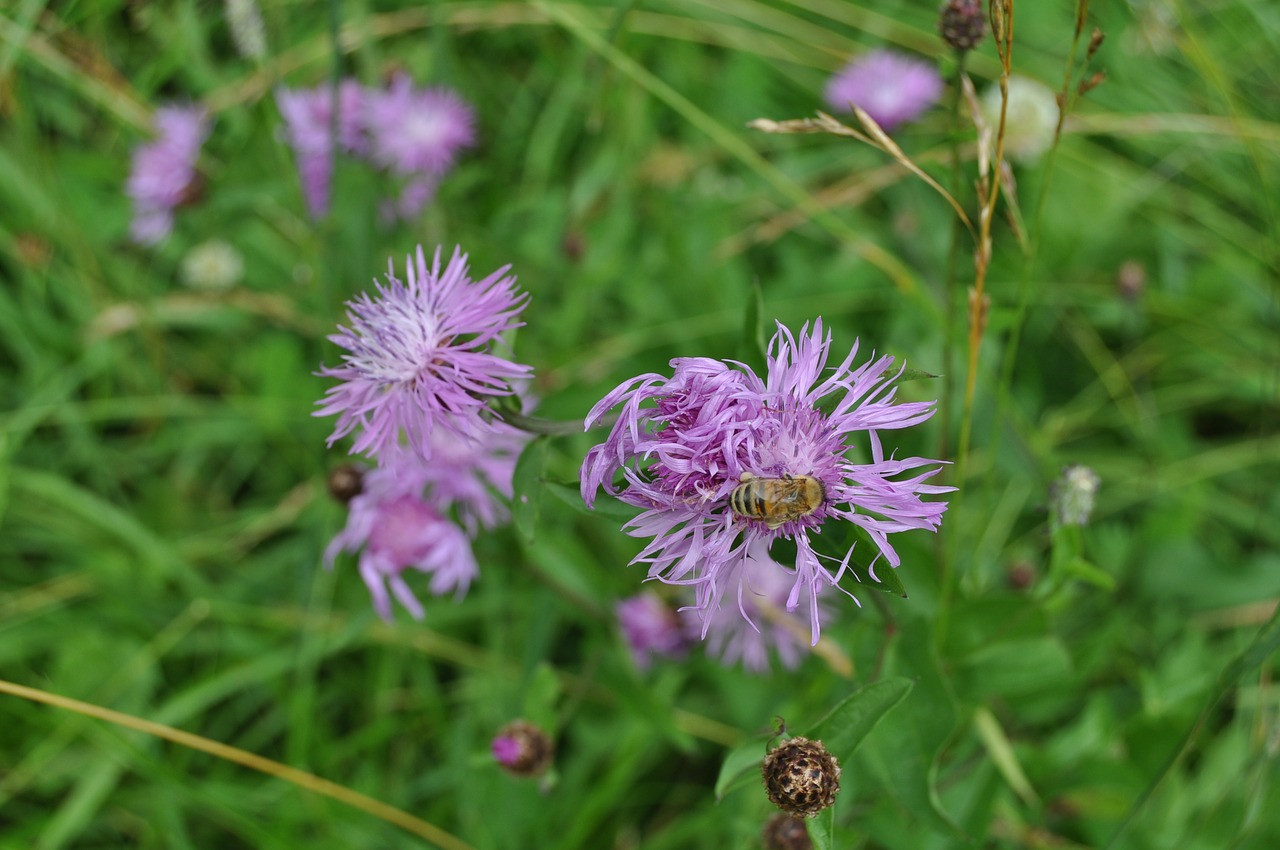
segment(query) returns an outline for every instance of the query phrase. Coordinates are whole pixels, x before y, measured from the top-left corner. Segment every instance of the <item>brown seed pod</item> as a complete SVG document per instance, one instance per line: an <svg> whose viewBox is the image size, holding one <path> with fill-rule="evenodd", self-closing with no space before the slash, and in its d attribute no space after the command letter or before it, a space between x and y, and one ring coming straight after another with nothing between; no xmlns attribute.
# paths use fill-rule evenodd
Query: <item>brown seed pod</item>
<svg viewBox="0 0 1280 850"><path fill-rule="evenodd" d="M762 832L762 841L764 850L812 850L813 846L804 821L786 813L778 812L767 821Z"/></svg>
<svg viewBox="0 0 1280 850"><path fill-rule="evenodd" d="M840 768L835 758L828 752L820 741L814 741L801 737L795 737L774 748L765 758L761 769L768 798L783 811L798 817L812 817L833 803L839 788Z"/></svg>

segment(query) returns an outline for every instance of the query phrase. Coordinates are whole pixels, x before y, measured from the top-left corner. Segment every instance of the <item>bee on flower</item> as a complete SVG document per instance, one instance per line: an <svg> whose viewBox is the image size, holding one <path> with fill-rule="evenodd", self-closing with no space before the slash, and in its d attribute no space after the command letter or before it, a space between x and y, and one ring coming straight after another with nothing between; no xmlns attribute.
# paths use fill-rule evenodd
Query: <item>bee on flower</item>
<svg viewBox="0 0 1280 850"><path fill-rule="evenodd" d="M744 365L703 358L673 359L671 377L650 373L625 381L596 404L585 421L588 429L616 407L621 409L607 439L589 451L581 468L581 494L590 507L602 490L644 511L624 526L628 534L650 540L634 561L649 564L649 578L692 588L704 639L722 608L735 609L758 631L748 612L763 570L789 584L783 603L786 612L807 611L812 643L820 637L820 594L839 584L849 566L852 549L838 562L817 554L810 539L829 521L851 522L864 530L891 568L902 562L890 539L897 531L938 528L947 503L923 499L953 489L928 482L941 468L940 460L886 455L879 432L918 425L933 415L934 402L897 402L892 356L881 356L855 367L858 345L833 369L827 367L832 342L820 319L797 335L780 325L770 344L763 378ZM771 543L785 536L796 543L795 564L777 563L770 554ZM848 439L860 436L861 459Z"/></svg>

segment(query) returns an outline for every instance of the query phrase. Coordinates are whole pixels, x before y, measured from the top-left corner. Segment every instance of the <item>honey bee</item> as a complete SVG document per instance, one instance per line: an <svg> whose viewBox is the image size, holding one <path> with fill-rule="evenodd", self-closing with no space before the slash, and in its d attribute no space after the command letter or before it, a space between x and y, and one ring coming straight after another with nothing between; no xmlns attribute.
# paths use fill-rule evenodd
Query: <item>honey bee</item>
<svg viewBox="0 0 1280 850"><path fill-rule="evenodd" d="M822 506L826 499L825 487L819 479L808 475L795 475L785 474L780 477L759 477L744 471L740 477L742 482L729 495L729 506L734 513L745 518L764 521L771 531L790 521L812 514Z"/></svg>

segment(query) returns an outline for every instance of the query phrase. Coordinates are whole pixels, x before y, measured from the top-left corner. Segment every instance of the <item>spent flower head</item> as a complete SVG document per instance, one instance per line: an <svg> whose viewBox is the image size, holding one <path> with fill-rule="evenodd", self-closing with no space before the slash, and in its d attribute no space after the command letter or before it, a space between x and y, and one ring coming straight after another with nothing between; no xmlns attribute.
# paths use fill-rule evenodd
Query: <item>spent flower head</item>
<svg viewBox="0 0 1280 850"><path fill-rule="evenodd" d="M243 258L235 247L223 240L214 238L205 241L191 248L181 260L181 278L185 284L195 289L213 292L224 291L233 287L240 281L244 270Z"/></svg>
<svg viewBox="0 0 1280 850"><path fill-rule="evenodd" d="M172 231L174 209L187 198L196 177L196 163L200 149L209 133L210 123L207 111L201 107L170 107L158 108L153 119L157 137L154 141L140 145L134 150L126 190L133 202L134 214L131 226L131 237L140 244L153 245L163 241Z"/></svg>
<svg viewBox="0 0 1280 850"><path fill-rule="evenodd" d="M363 293L348 303L349 326L329 338L347 351L340 366L318 372L341 382L328 390L315 415L338 415L329 444L355 431L352 453L392 454L402 445L425 460L433 457L443 429L462 441L482 439L493 428L485 403L491 397L513 394L512 382L528 378L532 369L495 354L501 334L522 325L517 319L528 298L518 291L506 265L477 282L470 279L466 256L457 249L443 269L438 247L429 266L420 245L415 256L406 259L407 283L398 279L390 261L386 284L377 284L375 298Z"/></svg>
<svg viewBox="0 0 1280 850"><path fill-rule="evenodd" d="M350 499L347 525L326 548L325 565L331 568L338 553L360 551L359 571L371 594L375 611L385 620L391 620L391 595L416 619L422 619L425 611L402 574L408 569L430 574L429 591L437 596L450 592L463 594L479 571L466 534L444 516L438 507L423 496L420 481L401 467L383 465L363 474L361 492Z"/></svg>
<svg viewBox="0 0 1280 850"><path fill-rule="evenodd" d="M1005 153L1010 159L1026 164L1033 164L1052 146L1057 129L1059 110L1056 94L1047 86L1035 80L1013 74L1008 81L1008 102L1005 121ZM984 92L980 105L982 116L990 133L994 134L998 129L1001 109L1001 93L999 85L993 85Z"/></svg>
<svg viewBox="0 0 1280 850"><path fill-rule="evenodd" d="M826 367L832 341L819 320L796 336L780 325L770 345L764 378L745 366L704 358L673 359L673 375L646 374L622 383L595 405L585 421L588 429L615 407L622 408L607 440L589 450L581 469L582 497L592 506L601 488L643 511L625 526L628 535L650 539L633 562L649 563L649 578L691 588L705 638L720 607L729 606L750 620L743 608L757 585L750 562L770 561L769 548L778 538L790 538L797 547L794 565L777 565L789 582L783 610L807 612L813 644L820 635L819 595L826 586L838 587L852 556L852 547L839 559L819 557L810 538L829 521L849 521L861 529L892 568L901 562L889 535L909 529L937 530L947 504L921 498L953 489L927 483L941 469L939 461L915 457L900 459L884 453L879 431L915 426L933 415L933 402L896 403L889 355L854 367L858 345L833 369ZM747 487L748 499L731 498L738 487ZM859 435L858 456L847 439Z"/></svg>
<svg viewBox="0 0 1280 850"><path fill-rule="evenodd" d="M890 50L872 50L852 60L828 81L825 91L825 99L835 110L850 111L851 104L863 109L887 132L919 117L940 99L943 89L942 78L932 63Z"/></svg>

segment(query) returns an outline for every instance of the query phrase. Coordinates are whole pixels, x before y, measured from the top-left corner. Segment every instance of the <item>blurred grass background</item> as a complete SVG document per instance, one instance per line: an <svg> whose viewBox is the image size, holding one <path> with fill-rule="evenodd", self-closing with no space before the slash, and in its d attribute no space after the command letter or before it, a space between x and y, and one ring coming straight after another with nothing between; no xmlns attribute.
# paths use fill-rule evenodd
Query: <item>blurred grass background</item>
<svg viewBox="0 0 1280 850"><path fill-rule="evenodd" d="M963 383L964 351L944 346L948 303L964 341L964 297L947 298L951 213L934 193L876 151L836 137L756 135L746 121L812 116L826 77L858 50L887 44L953 63L937 36L935 3L741 0L604 3L263 2L270 56L259 66L234 53L220 2L21 2L0 14L0 677L178 727L296 766L418 815L479 848L754 847L771 805L752 787L716 802L711 789L728 746L767 731L775 714L800 731L858 685L894 673L917 683L844 769L836 838L847 847L1054 847L1100 847L1134 814L1115 847L1243 848L1280 846L1275 661L1253 658L1239 681L1218 679L1273 613L1280 590L1277 269L1280 14L1274 4L1142 0L1092 5L1108 80L1079 103L1052 160L1014 170L1024 211L1048 188L1030 262L1003 222L997 225L969 465L938 540L915 532L902 543L907 600L866 589L823 631L856 665L850 680L813 656L799 669L755 677L700 656L637 673L612 622L613 601L638 591L643 568L624 566L640 545L600 518L545 496L532 540L509 528L476 541L482 576L465 600L433 599L425 623L379 624L350 560L325 573L318 556L345 518L325 493L330 423L309 416L327 383L311 373L339 354L326 340L346 300L418 244L462 245L480 275L509 262L532 297L515 351L536 369L542 416L577 419L614 384L680 356L740 357L754 284L761 288L765 319L795 327L821 314L842 350L855 340L944 378L903 385L902 398L927 400ZM423 841L382 820L217 758L7 695L0 732L0 848L421 846ZM420 84L449 84L478 108L481 143L450 175L423 219L388 229L376 215L387 186L340 159L331 216L308 221L271 88L324 83L336 71L375 85L402 68ZM205 191L157 251L129 245L124 177L156 104L207 103L216 123L200 159ZM1107 579L1050 576L1047 488L1067 463L1086 463L1102 477L1097 512L1075 545ZM1014 70L1060 88L1074 25L1074 3L1017 3ZM557 730L559 782L549 794L497 772L487 752L493 731L522 713ZM211 236L231 242L245 257L245 281L227 294L194 293L177 281L182 256ZM894 138L947 185L948 117L941 107ZM903 455L954 449L961 416L958 405L898 442ZM572 484L590 436L552 440L547 477ZM967 64L981 90L998 69L989 38ZM1004 359L1023 284L1028 306L1017 349ZM950 559L960 586L951 603L939 590L942 559ZM798 199L837 200L829 217L796 214ZM1117 289L1121 271L1143 282L1135 298Z"/></svg>

